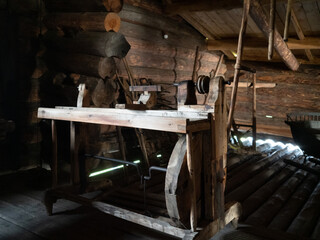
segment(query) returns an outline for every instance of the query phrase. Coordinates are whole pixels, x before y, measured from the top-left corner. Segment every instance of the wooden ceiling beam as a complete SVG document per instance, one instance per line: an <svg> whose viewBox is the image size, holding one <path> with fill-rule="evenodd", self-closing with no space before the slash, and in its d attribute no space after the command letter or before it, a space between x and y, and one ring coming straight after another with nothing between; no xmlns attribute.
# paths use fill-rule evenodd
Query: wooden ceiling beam
<svg viewBox="0 0 320 240"><path fill-rule="evenodd" d="M275 28L274 35L274 48L280 57L283 61L288 67L289 68L294 71L298 70L300 64L299 63L291 51L283 40L282 37L276 29ZM262 32L265 36L267 40L269 36L269 24L267 20L267 17L259 1L257 0L251 0L250 11L250 15L251 17Z"/></svg>
<svg viewBox="0 0 320 240"><path fill-rule="evenodd" d="M164 0L165 4L165 12L169 14L179 14L186 11L204 11L219 10L223 9L227 10L237 8L242 8L243 2L244 1L238 0L196 0L198 1L190 0L184 0L178 1ZM270 5L270 0L260 0L261 5ZM298 2L302 2L313 1L315 0L293 0L293 3ZM277 3L284 2L282 3L287 3L288 0L277 0Z"/></svg>
<svg viewBox="0 0 320 240"><path fill-rule="evenodd" d="M291 19L293 23L293 25L300 41L301 41L305 40L305 36L297 18L293 9L291 9ZM311 48L305 48L305 53L309 60L312 61L314 60L314 58L312 54L310 49L313 49ZM318 39L318 44L320 48L320 39Z"/></svg>
<svg viewBox="0 0 320 240"><path fill-rule="evenodd" d="M287 42L286 43L289 49L294 50L300 49L301 50L320 49L320 37L313 37L309 38L304 38L303 40L299 40L294 38L289 38ZM237 38L233 38L231 39L213 40L209 39L207 42L207 49L210 50L222 50L220 51L228 50L232 51L237 49ZM266 48L268 43L267 42L265 38L246 38L244 48L251 49L257 49Z"/></svg>

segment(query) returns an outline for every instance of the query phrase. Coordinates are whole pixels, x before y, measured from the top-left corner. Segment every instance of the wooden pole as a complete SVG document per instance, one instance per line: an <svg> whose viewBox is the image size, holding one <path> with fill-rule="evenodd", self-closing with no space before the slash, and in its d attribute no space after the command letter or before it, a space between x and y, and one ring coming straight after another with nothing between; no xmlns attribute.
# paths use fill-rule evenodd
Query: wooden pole
<svg viewBox="0 0 320 240"><path fill-rule="evenodd" d="M298 70L299 66L299 63L282 38L278 31L275 28L274 35L274 47L280 57L283 61L290 69L294 71ZM250 11L250 15L253 20L263 33L264 34L267 39L268 37L270 28L265 14L259 1L257 0L251 0Z"/></svg>
<svg viewBox="0 0 320 240"><path fill-rule="evenodd" d="M237 91L239 79L239 75L241 66L241 62L243 46L243 40L246 30L247 23L250 6L250 0L244 0L243 7L243 13L241 25L238 42L237 55L234 74L233 86L231 99L230 110L228 117L228 121L227 130L229 136L231 128L232 123L235 106L236 100Z"/></svg>
<svg viewBox="0 0 320 240"><path fill-rule="evenodd" d="M187 145L187 163L189 175L189 178L192 185L191 190L191 202L190 221L191 231L195 232L196 231L197 223L197 212L196 195L195 184L194 165L194 159L192 159L192 150L193 152L192 145L192 132L188 132L186 137Z"/></svg>
<svg viewBox="0 0 320 240"><path fill-rule="evenodd" d="M51 166L52 174L52 187L53 189L57 187L58 182L57 175L57 132L56 127L55 120L51 120L52 134L52 162Z"/></svg>
<svg viewBox="0 0 320 240"><path fill-rule="evenodd" d="M252 136L253 138L252 143L252 147L255 152L256 148L256 73L253 73L253 97L252 119Z"/></svg>
<svg viewBox="0 0 320 240"><path fill-rule="evenodd" d="M287 41L288 39L288 32L290 23L291 15L290 17L291 13L291 10L292 0L288 0L286 11L285 24L283 38L284 41Z"/></svg>
<svg viewBox="0 0 320 240"><path fill-rule="evenodd" d="M192 77L192 80L195 84L197 80L197 74L198 60L199 50L199 46L197 46L196 49L195 57L194 62Z"/></svg>
<svg viewBox="0 0 320 240"><path fill-rule="evenodd" d="M73 185L74 185L78 184L80 180L79 177L79 166L75 144L76 139L75 138L75 123L72 121L70 121L70 154L71 172L71 181Z"/></svg>
<svg viewBox="0 0 320 240"><path fill-rule="evenodd" d="M273 54L274 37L275 19L275 14L276 8L275 1L277 0L270 0L270 11L269 28L270 28L268 44L268 60L272 60Z"/></svg>

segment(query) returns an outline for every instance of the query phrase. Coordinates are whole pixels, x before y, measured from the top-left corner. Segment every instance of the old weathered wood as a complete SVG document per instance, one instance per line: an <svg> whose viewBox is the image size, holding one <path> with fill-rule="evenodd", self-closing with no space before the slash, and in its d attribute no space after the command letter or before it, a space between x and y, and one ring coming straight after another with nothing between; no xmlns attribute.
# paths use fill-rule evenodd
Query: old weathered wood
<svg viewBox="0 0 320 240"><path fill-rule="evenodd" d="M196 188L195 163L195 159L193 159L194 155L193 154L192 137L192 133L187 133L186 139L187 151L187 163L189 175L189 179L191 183L190 199L191 199L190 219L190 220L191 231L196 231L197 223L197 219L196 192Z"/></svg>
<svg viewBox="0 0 320 240"><path fill-rule="evenodd" d="M298 70L299 66L299 64L297 60L285 43L277 30L275 30L274 33L274 47L278 54L289 68L294 71ZM267 18L258 0L251 0L250 11L250 15L260 29L262 31L266 38L268 37L269 29L269 25L267 21Z"/></svg>
<svg viewBox="0 0 320 240"><path fill-rule="evenodd" d="M123 0L84 0L80 2L76 0L70 0L66 2L67 1L61 0L46 0L44 1L46 9L51 12L85 12L90 11L95 12L104 11L117 12L121 11L123 4Z"/></svg>
<svg viewBox="0 0 320 240"><path fill-rule="evenodd" d="M269 27L270 29L268 41L268 60L271 60L273 55L274 36L275 22L275 15L276 9L275 0L270 0L270 12Z"/></svg>
<svg viewBox="0 0 320 240"><path fill-rule="evenodd" d="M57 108L53 109L47 108L38 108L38 117L41 118L70 121L92 123L110 125L115 125L127 127L132 127L145 129L166 131L186 133L187 129L187 124L186 119L183 114L173 110L172 114L168 113L167 111L163 112L148 110L150 111L132 111L124 109L118 109L80 108ZM189 116L193 116L191 112Z"/></svg>
<svg viewBox="0 0 320 240"><path fill-rule="evenodd" d="M253 87L252 106L252 126L253 124L252 131L252 136L253 138L252 143L252 147L255 152L256 149L256 142L257 134L256 136L257 131L256 122L256 111L257 107L256 98L256 73L254 73L253 76Z"/></svg>
<svg viewBox="0 0 320 240"><path fill-rule="evenodd" d="M259 218L256 217L256 222L253 223L256 225L263 226L267 226L270 222L277 214L286 203L299 185L305 178L307 174L304 170L299 170L292 176L283 184L279 187L275 193L261 206L259 208L254 214L254 215L259 216L264 216Z"/></svg>
<svg viewBox="0 0 320 240"><path fill-rule="evenodd" d="M291 19L296 32L298 36L299 40L305 40L305 37L302 29L297 18L295 13L293 9L291 9ZM312 54L310 49L305 49L305 52L309 60L312 61L314 60L314 58ZM319 45L320 45L319 41L318 44Z"/></svg>
<svg viewBox="0 0 320 240"><path fill-rule="evenodd" d="M57 13L48 13L44 18L44 23L47 28L51 30L61 30L67 32L71 30L78 31L92 31L103 32L107 31L107 32L111 31L118 32L120 28L121 21L119 16L115 13L93 12L86 12L82 13L74 12L67 13L59 12Z"/></svg>
<svg viewBox="0 0 320 240"><path fill-rule="evenodd" d="M193 238L197 233L192 233L188 230L183 230L183 229L171 226L169 223L153 218L140 214L130 211L104 203L100 202L93 202L92 204L93 206L101 211L126 220L132 222L136 223L143 226L162 232L182 238L185 237Z"/></svg>
<svg viewBox="0 0 320 240"><path fill-rule="evenodd" d="M307 200L314 189L318 182L318 178L317 177L313 175L309 175L301 184L298 188L293 194L289 200L281 209L276 215L273 219L269 225L269 229L270 228L281 230L286 230L292 222L296 216L301 210L301 207L303 207Z"/></svg>
<svg viewBox="0 0 320 240"><path fill-rule="evenodd" d="M260 224L259 218L263 218L263 216L257 211L261 204L263 204L269 197L278 187L280 185L285 181L290 178L296 169L292 167L286 167L281 171L271 180L260 188L254 193L247 198L242 204L243 209L243 213L242 215L243 219L246 219L246 223L253 225L260 225L259 222Z"/></svg>
<svg viewBox="0 0 320 240"><path fill-rule="evenodd" d="M61 51L72 53L82 53L86 54L99 56L104 57L113 57L122 58L126 56L130 48L130 45L122 34L114 32L103 33L93 32L78 32L75 36L71 37L60 37L56 32L50 31L44 36L44 41L51 49L55 49Z"/></svg>
<svg viewBox="0 0 320 240"><path fill-rule="evenodd" d="M221 77L217 77L219 80L219 95L215 103L215 120L212 129L214 131L213 146L213 163L215 166L213 175L215 179L214 184L214 218L217 218L219 223L218 227L219 229L223 228L225 224L224 219L225 192L227 171L227 115L226 98L224 84L224 79Z"/></svg>
<svg viewBox="0 0 320 240"><path fill-rule="evenodd" d="M69 73L77 73L101 78L112 77L115 75L115 61L111 58L106 58L90 55L80 54L76 54L57 52L52 53L48 54L49 62L56 68Z"/></svg>
<svg viewBox="0 0 320 240"><path fill-rule="evenodd" d="M284 41L287 41L288 39L288 32L291 18L290 16L291 14L292 0L288 0L287 4L286 9L285 24L283 37Z"/></svg>
<svg viewBox="0 0 320 240"><path fill-rule="evenodd" d="M137 85L139 86L130 86L129 89L131 91L139 91L137 92L142 91L142 92L145 91L161 91L161 86L159 85L139 85L141 86Z"/></svg>
<svg viewBox="0 0 320 240"><path fill-rule="evenodd" d="M298 215L294 220L290 226L287 231L291 233L294 233L299 235L306 236L310 235L316 224L319 217L320 209L320 204L319 200L320 194L320 184L318 184L311 195L308 201Z"/></svg>
<svg viewBox="0 0 320 240"><path fill-rule="evenodd" d="M258 88L272 88L276 87L277 84L275 83L265 83L259 82L261 83L256 83L255 86L256 90ZM238 84L238 88L249 88L253 87L253 82L252 84L243 82L239 82ZM227 88L231 88L233 86L229 85L226 85Z"/></svg>
<svg viewBox="0 0 320 240"><path fill-rule="evenodd" d="M57 133L55 120L51 120L52 141L52 161L51 165L52 175L52 188L56 188L58 183L57 166L58 162L57 161Z"/></svg>
<svg viewBox="0 0 320 240"><path fill-rule="evenodd" d="M308 37L300 40L298 39L292 38L288 38L288 40L286 43L289 49L293 50L296 49L320 49L320 38L314 37ZM210 50L236 50L237 48L237 39L233 38L229 39L217 40L208 40L207 43L207 49ZM263 38L253 38L248 37L245 42L244 49L251 49L249 50L265 48L267 44L267 41Z"/></svg>
<svg viewBox="0 0 320 240"><path fill-rule="evenodd" d="M229 136L231 128L233 117L235 106L238 86L241 61L243 49L243 39L245 35L246 31L247 23L250 7L250 2L252 1L246 0L243 4L243 10L241 26L239 33L236 62L235 66L233 83L232 94L230 105L230 109L228 117L228 123L227 130Z"/></svg>
<svg viewBox="0 0 320 240"><path fill-rule="evenodd" d="M71 172L71 182L74 186L75 185L79 184L80 181L79 170L78 153L76 147L75 123L72 121L70 121L70 154Z"/></svg>

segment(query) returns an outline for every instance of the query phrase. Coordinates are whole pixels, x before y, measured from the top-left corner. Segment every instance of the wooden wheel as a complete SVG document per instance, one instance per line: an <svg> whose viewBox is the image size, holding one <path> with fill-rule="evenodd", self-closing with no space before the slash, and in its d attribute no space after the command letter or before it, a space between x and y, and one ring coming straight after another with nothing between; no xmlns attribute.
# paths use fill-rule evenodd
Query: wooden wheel
<svg viewBox="0 0 320 240"><path fill-rule="evenodd" d="M183 227L189 228L190 226L191 192L192 188L192 184L189 178L187 163L187 149L186 136L184 135L179 138L179 139L175 146L170 158L167 169L165 183L165 195L167 211L169 216L179 225ZM200 199L201 182L202 160L202 133L198 133L193 135L192 142L192 155L195 162L196 190L195 188L198 204ZM201 204L199 204L198 212L201 211Z"/></svg>

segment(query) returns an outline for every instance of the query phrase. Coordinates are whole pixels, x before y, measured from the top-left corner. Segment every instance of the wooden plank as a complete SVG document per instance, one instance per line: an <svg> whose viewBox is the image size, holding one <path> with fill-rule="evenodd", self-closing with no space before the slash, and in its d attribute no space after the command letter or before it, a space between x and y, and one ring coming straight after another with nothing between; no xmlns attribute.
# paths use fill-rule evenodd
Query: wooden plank
<svg viewBox="0 0 320 240"><path fill-rule="evenodd" d="M256 137L257 139L256 133L257 129L256 124L256 111L257 109L256 94L257 96L256 91L257 86L256 81L256 73L254 73L253 76L253 91L252 102L253 100L252 107L252 126L253 124L252 131L252 136L253 138L252 143L252 147L255 152L256 149Z"/></svg>
<svg viewBox="0 0 320 240"><path fill-rule="evenodd" d="M56 188L58 183L57 166L57 132L56 127L55 120L51 120L51 124L52 138L52 170L51 168L52 174L52 188Z"/></svg>
<svg viewBox="0 0 320 240"><path fill-rule="evenodd" d="M190 217L190 221L191 231L194 232L196 231L197 223L197 214L196 195L196 189L195 163L195 159L193 159L194 155L193 154L192 133L188 132L186 137L187 149L187 163L189 175L189 179L191 182L191 189L190 194L191 204Z"/></svg>
<svg viewBox="0 0 320 240"><path fill-rule="evenodd" d="M40 118L69 121L100 124L111 125L116 125L126 127L130 127L146 129L164 131L186 133L187 129L187 125L186 118L179 117L179 115L175 115L178 117L166 117L152 116L147 114L142 111L135 111L130 114L124 114L127 112L121 111L126 109L104 109L104 111L83 111L76 109L76 108L72 110L68 109L61 109L39 108L38 111L38 117Z"/></svg>
<svg viewBox="0 0 320 240"><path fill-rule="evenodd" d="M273 88L277 86L277 84L275 83L256 83L255 86L256 84L255 88ZM252 84L244 82L239 82L238 87L241 88L250 88L253 86L251 86ZM226 85L227 88L231 88L233 86L229 85Z"/></svg>
<svg viewBox="0 0 320 240"><path fill-rule="evenodd" d="M171 226L169 223L153 218L140 214L130 211L104 203L100 202L94 202L93 201L92 206L98 209L103 212L114 216L146 227L171 235L182 238L187 237L193 238L197 233L197 232L192 233L188 230L184 230L176 227Z"/></svg>
<svg viewBox="0 0 320 240"><path fill-rule="evenodd" d="M300 25L295 13L293 9L291 11L291 17L293 24L294 27L296 32L297 32L298 37L300 40L304 40L305 38L303 31ZM314 58L312 54L310 49L306 49L305 52L309 60L312 61L314 60ZM320 46L320 42L318 42L319 44Z"/></svg>
<svg viewBox="0 0 320 240"><path fill-rule="evenodd" d="M0 218L0 238L3 239L12 240L16 239L27 240L35 240L46 239L44 238L43 238L15 224Z"/></svg>
<svg viewBox="0 0 320 240"><path fill-rule="evenodd" d="M307 37L309 38L300 39L300 40L293 38L288 38L287 45L290 49L320 49L320 38L316 37ZM235 50L237 47L237 39L235 38L230 38L232 39L215 40L209 39L207 42L207 49L210 50ZM244 49L256 49L265 48L267 44L266 40L262 38L246 38L246 43L245 41Z"/></svg>
<svg viewBox="0 0 320 240"><path fill-rule="evenodd" d="M86 112L97 113L114 114L135 115L151 116L158 117L180 118L195 120L206 119L208 118L208 112L204 112L205 108L203 105L201 108L203 111L188 111L166 110L145 110L141 111L137 110L117 109L113 108L78 108L74 107L56 106L56 109L64 109L72 111L77 111Z"/></svg>

